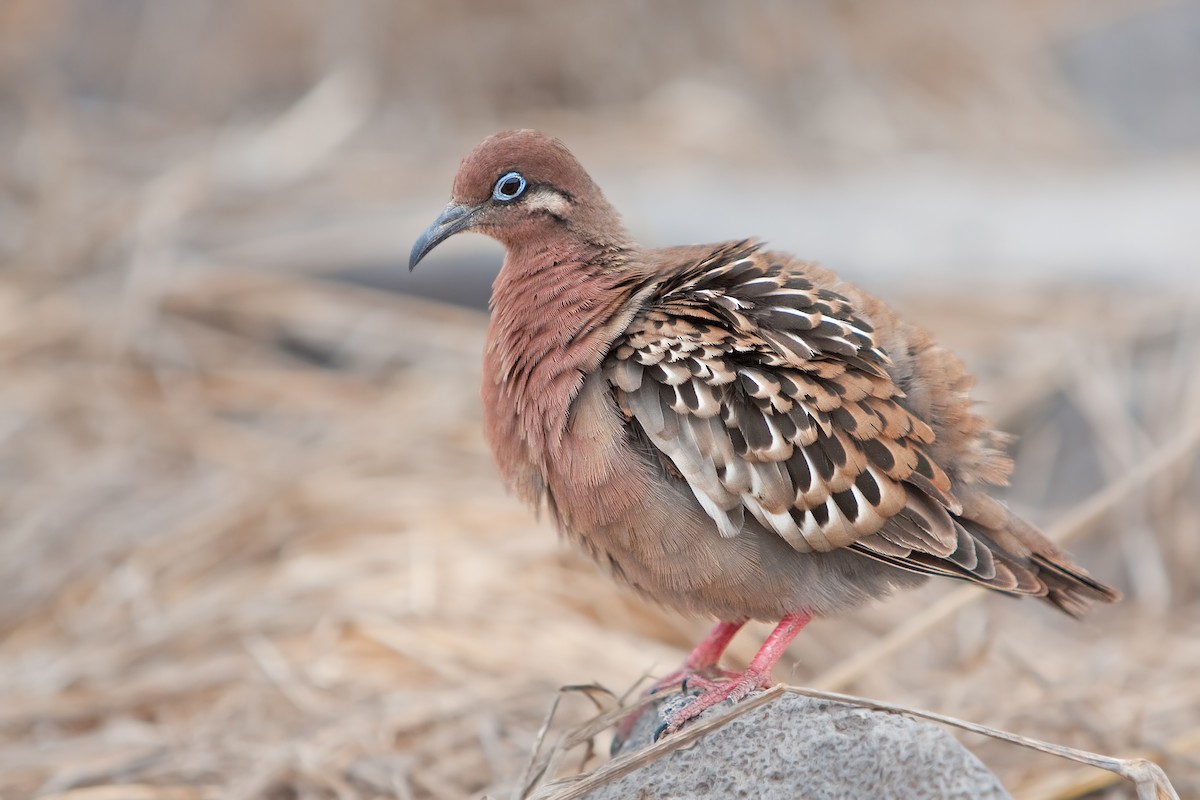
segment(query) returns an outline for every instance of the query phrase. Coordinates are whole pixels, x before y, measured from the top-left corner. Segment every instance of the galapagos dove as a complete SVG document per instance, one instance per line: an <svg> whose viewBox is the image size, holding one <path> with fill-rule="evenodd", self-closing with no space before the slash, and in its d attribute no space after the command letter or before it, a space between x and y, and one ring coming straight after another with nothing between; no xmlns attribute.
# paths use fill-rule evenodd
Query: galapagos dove
<svg viewBox="0 0 1200 800"><path fill-rule="evenodd" d="M989 490L1004 483L1013 465L1000 449L1005 439L971 408L971 379L958 358L881 302L823 268L750 240L654 249L635 244L598 187L561 141L533 130L516 130L489 136L464 159L453 181L450 204L412 247L410 269L445 238L469 230L491 235L508 251L493 288L482 385L486 434L504 479L522 499L549 510L563 534L621 581L653 600L680 611L716 617L719 624L662 686L687 678L704 691L667 720L668 732L728 698L735 701L768 683L772 668L792 639L813 616L835 614L937 575L972 582L1005 594L1035 596L1074 616L1094 601L1113 602L1119 594L1090 576L1036 529L992 497ZM727 674L716 665L728 642L748 618L778 623L746 671Z"/></svg>

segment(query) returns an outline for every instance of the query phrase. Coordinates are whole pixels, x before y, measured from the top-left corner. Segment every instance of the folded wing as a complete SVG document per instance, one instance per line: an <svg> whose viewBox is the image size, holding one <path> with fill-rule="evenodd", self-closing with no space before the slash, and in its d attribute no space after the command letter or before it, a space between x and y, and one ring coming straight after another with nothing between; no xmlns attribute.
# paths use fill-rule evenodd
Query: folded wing
<svg viewBox="0 0 1200 800"><path fill-rule="evenodd" d="M966 517L945 469L930 456L934 429L906 407L904 394L889 375L890 358L877 344L872 327L842 294L814 285L804 270L773 262L746 241L721 247L664 280L658 291L615 344L604 367L624 414L661 453L663 468L684 480L724 537L745 535L747 515L803 553L849 548L904 569L968 579L1005 592L1046 595L1049 590L1031 559L1007 552L989 537L989 530Z"/></svg>

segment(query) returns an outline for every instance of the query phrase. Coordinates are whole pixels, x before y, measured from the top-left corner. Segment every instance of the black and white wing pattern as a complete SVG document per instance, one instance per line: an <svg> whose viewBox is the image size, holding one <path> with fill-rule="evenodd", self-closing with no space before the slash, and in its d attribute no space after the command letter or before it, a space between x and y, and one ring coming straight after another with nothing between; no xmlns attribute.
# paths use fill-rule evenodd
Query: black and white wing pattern
<svg viewBox="0 0 1200 800"><path fill-rule="evenodd" d="M749 515L801 552L825 552L846 546L906 569L963 577L1007 591L1038 593L1046 591L1036 576L979 542L956 517L963 512L946 471L929 456L935 431L905 406L904 394L889 375L890 356L878 347L872 327L844 296L816 284L802 264L774 261L749 242L726 245L668 277L615 343L603 367L622 410L662 455L664 468L684 479L723 537L739 536Z"/></svg>

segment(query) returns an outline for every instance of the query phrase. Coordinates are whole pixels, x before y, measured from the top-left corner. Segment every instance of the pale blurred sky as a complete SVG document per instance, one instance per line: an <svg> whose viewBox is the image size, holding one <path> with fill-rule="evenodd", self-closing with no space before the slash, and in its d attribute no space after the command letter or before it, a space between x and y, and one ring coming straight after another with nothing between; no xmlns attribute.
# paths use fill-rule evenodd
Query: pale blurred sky
<svg viewBox="0 0 1200 800"><path fill-rule="evenodd" d="M47 214L92 213L194 172L203 185L180 206L170 240L187 262L345 273L398 288L480 304L501 253L482 237L459 237L434 253L415 277L403 271L410 242L444 204L458 159L484 135L505 127L540 127L564 138L609 194L644 244L663 245L755 235L873 285L934 281L1140 282L1195 287L1200 279L1200 0L974 0L968 3L817 0L793 3L669 0L659 4L461 0L392 3L259 0L216 6L172 0L8 0L0 9L0 163L13 180L0 184L0 260L30 264L67 246L31 245ZM103 266L105 250L90 248L86 223L66 237Z"/></svg>

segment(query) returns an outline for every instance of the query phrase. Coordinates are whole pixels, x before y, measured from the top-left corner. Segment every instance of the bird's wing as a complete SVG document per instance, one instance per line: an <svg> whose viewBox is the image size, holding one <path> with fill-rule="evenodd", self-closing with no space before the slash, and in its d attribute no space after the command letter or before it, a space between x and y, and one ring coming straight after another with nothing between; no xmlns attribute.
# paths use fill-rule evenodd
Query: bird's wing
<svg viewBox="0 0 1200 800"><path fill-rule="evenodd" d="M741 533L748 513L800 552L823 552L846 547L906 569L963 577L1007 591L1045 593L1035 575L992 550L964 527L949 475L930 455L934 429L905 406L904 394L889 375L889 357L877 344L872 327L842 294L814 285L804 271L773 262L747 242L721 248L668 278L615 344L604 366L621 408L665 458L663 467L683 478L725 538Z"/></svg>

